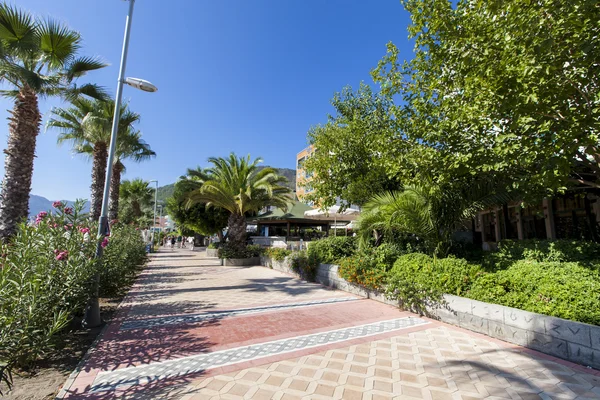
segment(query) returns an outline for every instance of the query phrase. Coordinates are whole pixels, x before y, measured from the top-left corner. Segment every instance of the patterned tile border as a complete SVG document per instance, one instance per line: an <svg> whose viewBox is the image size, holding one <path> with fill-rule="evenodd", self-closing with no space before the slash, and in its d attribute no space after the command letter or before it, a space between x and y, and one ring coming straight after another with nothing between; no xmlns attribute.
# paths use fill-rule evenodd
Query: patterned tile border
<svg viewBox="0 0 600 400"><path fill-rule="evenodd" d="M352 301L363 300L356 297L344 297L342 298L334 298L295 303L280 304L257 307L218 311L214 312L155 318L141 320L127 321L121 325L120 330L146 329L158 326L193 323L222 318L261 313L273 311L277 311L329 304Z"/></svg>
<svg viewBox="0 0 600 400"><path fill-rule="evenodd" d="M127 386L144 384L149 382L201 372L207 370L234 364L326 345L380 334L409 328L431 323L424 319L411 317L406 317L357 326L279 340L197 355L152 364L109 371L100 372L91 386L91 392L98 392L116 389L120 386Z"/></svg>

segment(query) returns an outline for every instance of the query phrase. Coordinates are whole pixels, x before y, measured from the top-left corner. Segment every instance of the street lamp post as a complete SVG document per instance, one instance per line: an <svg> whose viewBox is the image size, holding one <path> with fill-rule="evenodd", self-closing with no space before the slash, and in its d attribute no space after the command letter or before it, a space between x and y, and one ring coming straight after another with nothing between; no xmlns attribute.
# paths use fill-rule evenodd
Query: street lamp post
<svg viewBox="0 0 600 400"><path fill-rule="evenodd" d="M158 184L158 180L151 180L150 183L154 182L156 183L155 194L154 208L153 215L153 222L151 240L151 249L153 249L154 245L154 238L156 223L156 218L157 200Z"/></svg>
<svg viewBox="0 0 600 400"><path fill-rule="evenodd" d="M122 97L123 85L124 83L144 91L153 92L157 91L157 87L147 81L137 78L124 78L125 73L131 25L135 0L129 0L129 10L126 22L115 100L115 107L113 117L107 169L102 202L101 214L99 218L99 222L97 239L98 239L95 257L99 260L102 256L103 250L102 243L104 238L109 234L108 211L108 204L113 163L115 155ZM99 275L94 276L94 285L88 305L86 309L82 324L86 327L94 327L98 326L102 323L98 299L99 289Z"/></svg>

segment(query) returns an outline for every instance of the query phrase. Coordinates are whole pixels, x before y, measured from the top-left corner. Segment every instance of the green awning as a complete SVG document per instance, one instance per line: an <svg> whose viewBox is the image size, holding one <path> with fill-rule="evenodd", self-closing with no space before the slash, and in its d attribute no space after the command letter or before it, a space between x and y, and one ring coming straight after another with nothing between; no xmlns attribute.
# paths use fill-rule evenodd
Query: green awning
<svg viewBox="0 0 600 400"><path fill-rule="evenodd" d="M325 222L303 217L305 211L308 211L314 209L306 204L296 201L285 211L280 208L276 208L273 210L255 217L248 218L248 222L257 223L265 221L277 221L308 222L313 222L319 225L323 225Z"/></svg>

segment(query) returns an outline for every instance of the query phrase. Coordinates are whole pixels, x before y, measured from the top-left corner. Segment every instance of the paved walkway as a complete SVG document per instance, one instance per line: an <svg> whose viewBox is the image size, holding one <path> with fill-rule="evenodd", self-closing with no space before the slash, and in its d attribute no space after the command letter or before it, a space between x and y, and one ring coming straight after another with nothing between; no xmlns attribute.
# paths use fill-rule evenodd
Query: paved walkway
<svg viewBox="0 0 600 400"><path fill-rule="evenodd" d="M440 400L503 399L600 399L600 373L529 350L408 313L386 305L302 281L265 267L223 267L200 251L177 250L157 253L125 299L117 316L110 324L76 376L65 385L68 399L106 399L119 398L152 399L345 399L349 400L418 399Z"/></svg>

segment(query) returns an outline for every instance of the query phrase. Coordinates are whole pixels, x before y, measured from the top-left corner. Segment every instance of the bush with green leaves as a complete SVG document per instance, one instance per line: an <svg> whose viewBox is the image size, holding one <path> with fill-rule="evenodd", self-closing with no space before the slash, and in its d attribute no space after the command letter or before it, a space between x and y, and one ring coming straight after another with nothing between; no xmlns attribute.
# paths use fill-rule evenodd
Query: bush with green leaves
<svg viewBox="0 0 600 400"><path fill-rule="evenodd" d="M398 299L405 308L424 313L426 305L439 302L444 294L465 295L476 278L483 273L481 266L470 263L463 259L451 258L436 259L424 254L414 253L399 257L388 275L386 289L386 293L389 298Z"/></svg>
<svg viewBox="0 0 600 400"><path fill-rule="evenodd" d="M90 292L97 263L94 257L96 244L89 232L94 232L95 226L90 226L86 215L81 213L85 202L81 201L69 208L63 203L55 202L56 214L42 212L37 216L35 224L21 224L16 235L9 242L1 246L0 291L0 365L22 368L30 367L37 359L51 349L55 335L66 326L73 314L82 312Z"/></svg>
<svg viewBox="0 0 600 400"><path fill-rule="evenodd" d="M587 241L571 240L539 240L534 239L521 241L509 240L505 240L501 241L497 251L490 254L485 257L484 262L489 266L496 265L496 269L507 268L513 261L524 260L542 262L577 262L583 265L598 269L598 262L600 259L600 243Z"/></svg>
<svg viewBox="0 0 600 400"><path fill-rule="evenodd" d="M466 294L467 297L477 300L516 308L528 311L591 324L600 325L600 274L576 263L542 262L523 260L514 263L505 270L485 274L478 278Z"/></svg>
<svg viewBox="0 0 600 400"><path fill-rule="evenodd" d="M341 277L347 281L355 284L363 286L369 289L380 290L385 283L386 269L386 264L379 261L371 254L360 253L352 256L341 259L338 264L339 264L338 272Z"/></svg>
<svg viewBox="0 0 600 400"><path fill-rule="evenodd" d="M354 237L340 236L338 237L329 237L312 242L311 241L308 247L308 252L313 258L318 259L320 263L331 264L338 262L341 259L353 255L356 251L356 240Z"/></svg>
<svg viewBox="0 0 600 400"><path fill-rule="evenodd" d="M265 250L264 254L272 259L276 261L282 261L288 256L293 253L291 252L293 251L283 248L270 247Z"/></svg>
<svg viewBox="0 0 600 400"><path fill-rule="evenodd" d="M314 281L318 266L318 262L315 262L315 259L310 257L309 252L305 251L299 251L293 252L289 257L291 269L300 275L304 279L308 281Z"/></svg>
<svg viewBox="0 0 600 400"><path fill-rule="evenodd" d="M130 225L116 224L111 227L111 234L107 241L107 245L104 250L102 260L102 267L100 273L100 296L105 297L109 297L121 295L122 290L130 286L133 282L138 272L145 263L147 259L144 242L141 234L139 230Z"/></svg>
<svg viewBox="0 0 600 400"><path fill-rule="evenodd" d="M220 242L212 242L214 243L210 243L207 247L209 249L217 249L221 247L222 245L222 243Z"/></svg>
<svg viewBox="0 0 600 400"><path fill-rule="evenodd" d="M33 224L21 224L15 236L7 243L0 246L0 382L9 383L11 368L29 368L42 356L53 350L57 337L67 326L73 317L82 315L92 290L95 276L100 275L100 293L106 295L118 294L125 285L130 285L136 272L146 259L145 251L140 232L129 226L113 227L110 238L103 241L104 257L101 264L94 256L97 244L95 237L97 226L89 222L88 215L82 212L85 203L82 199L69 208L64 202L54 202L54 212L40 212Z"/></svg>
<svg viewBox="0 0 600 400"><path fill-rule="evenodd" d="M230 242L226 242L218 248L218 257L222 259L239 259L244 258L257 257L261 255L263 251L262 247L259 245L249 245L244 247L240 247L235 244Z"/></svg>

